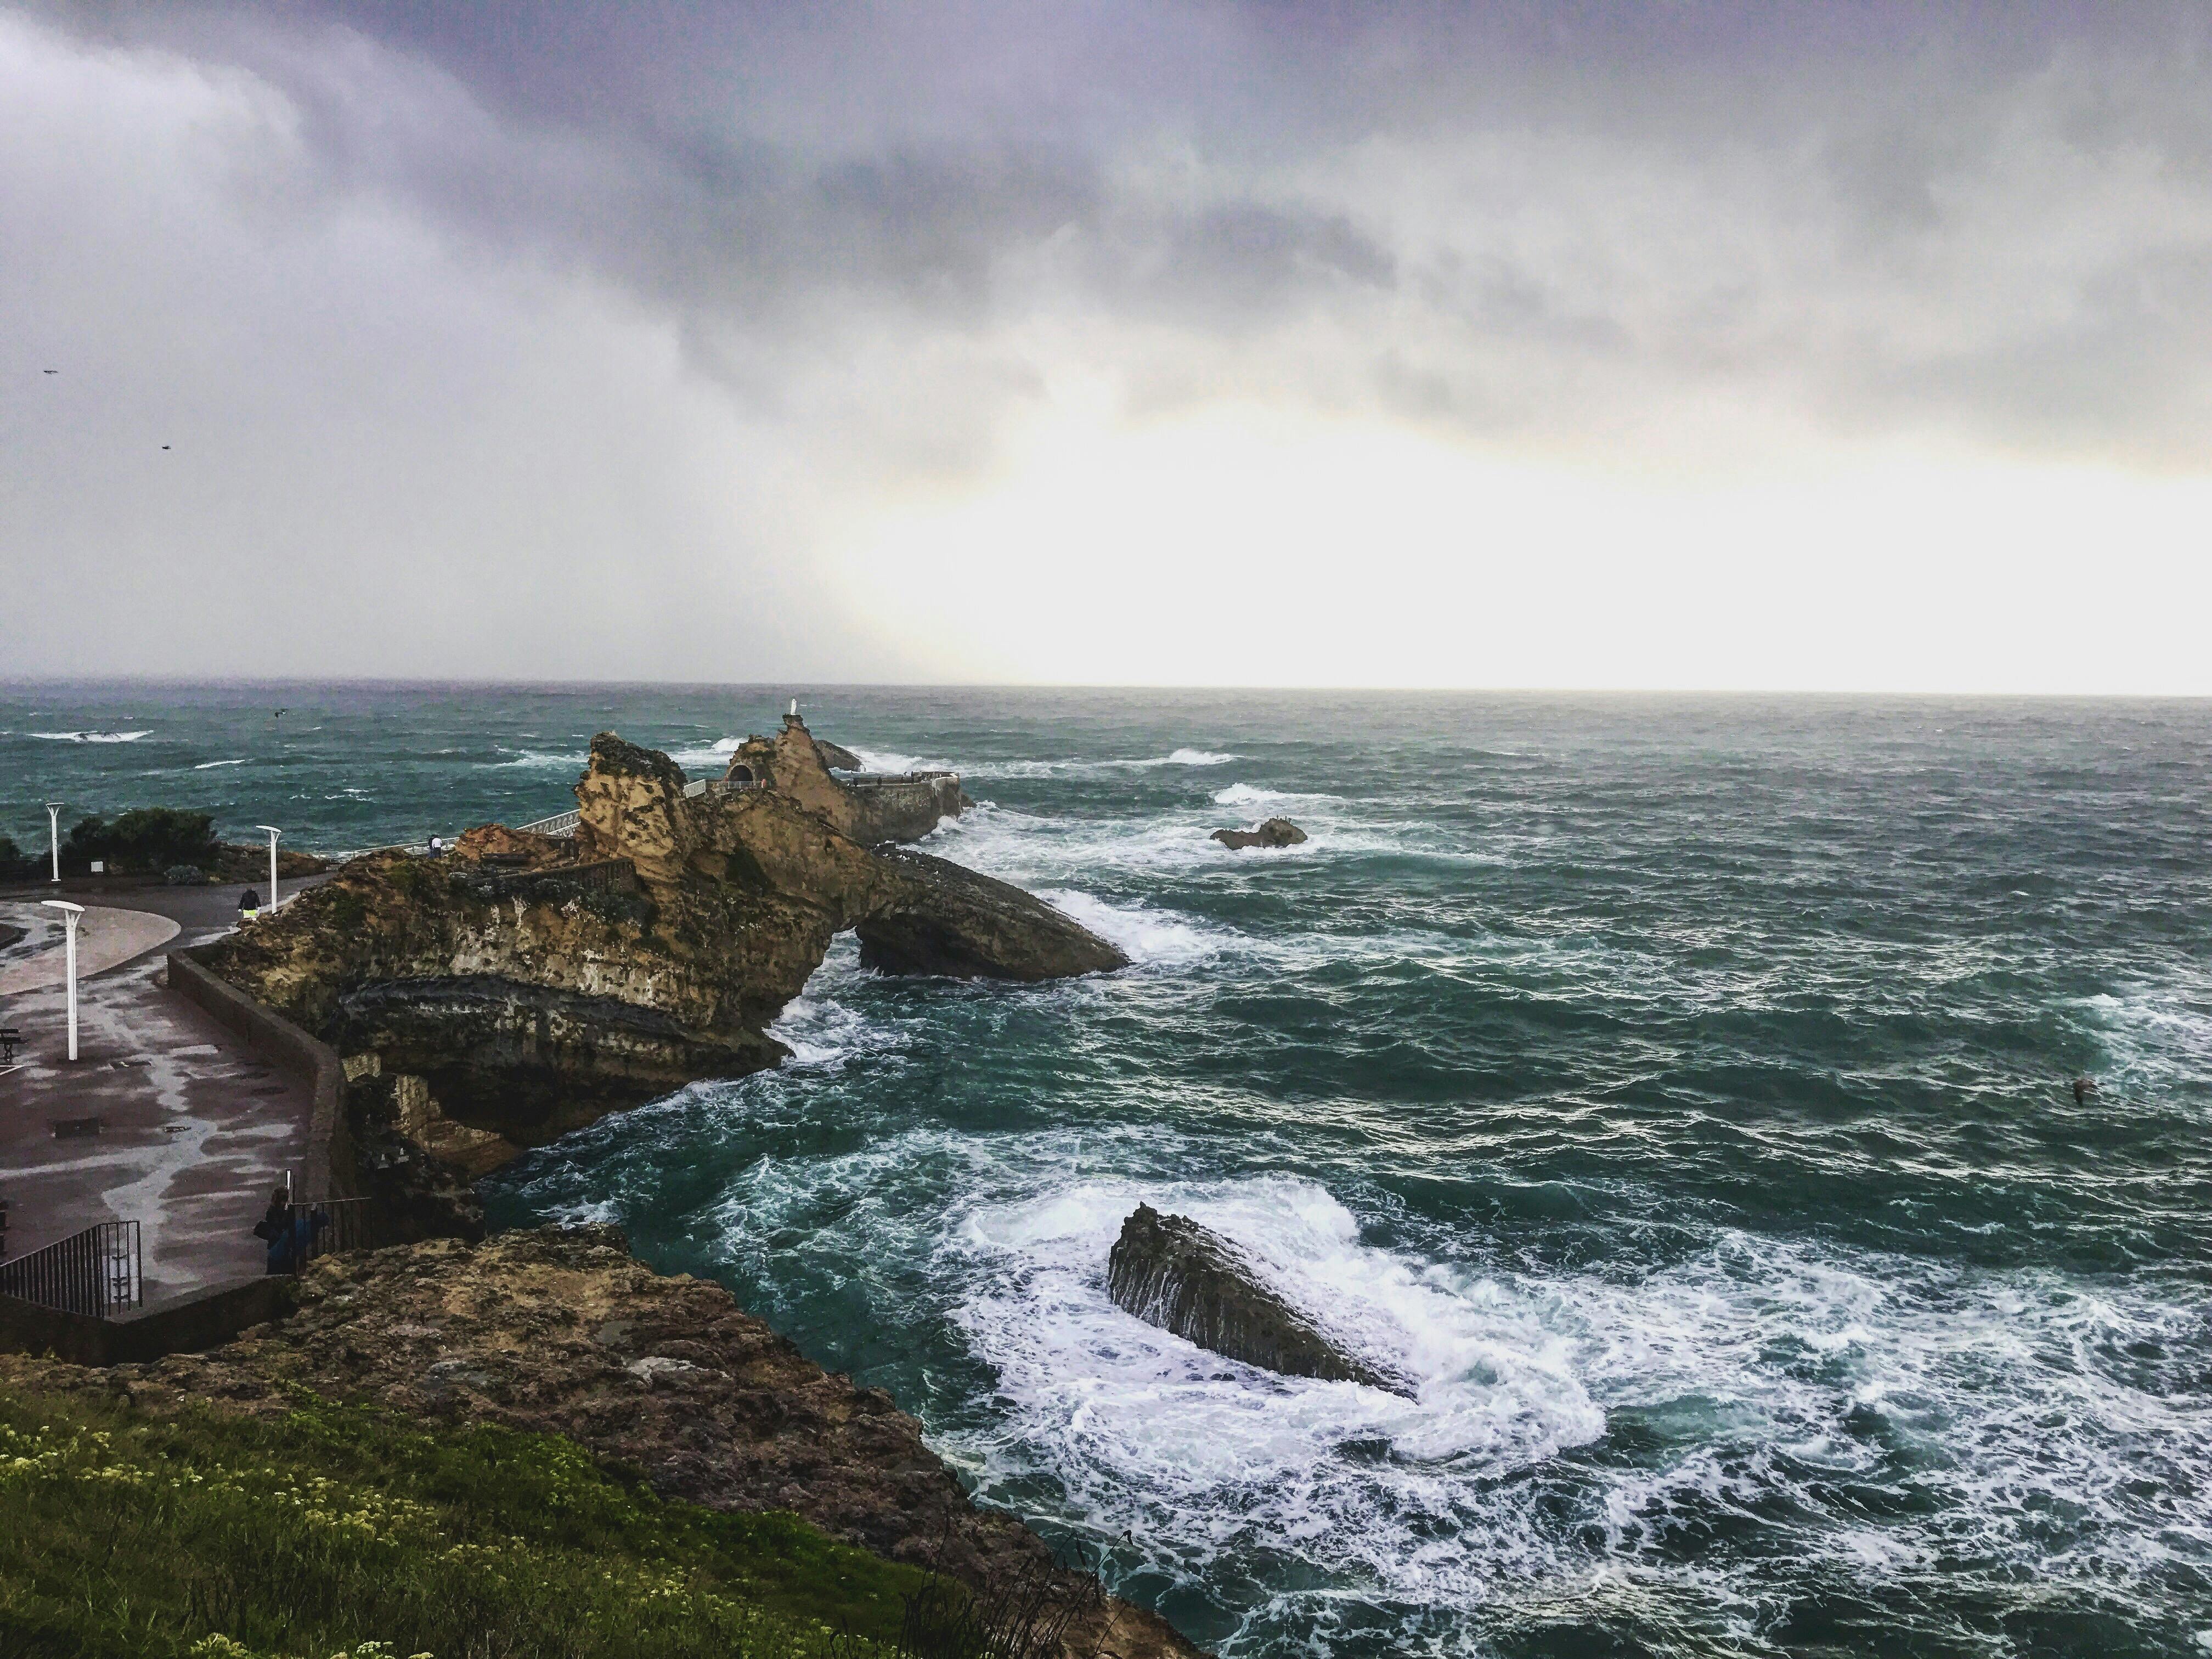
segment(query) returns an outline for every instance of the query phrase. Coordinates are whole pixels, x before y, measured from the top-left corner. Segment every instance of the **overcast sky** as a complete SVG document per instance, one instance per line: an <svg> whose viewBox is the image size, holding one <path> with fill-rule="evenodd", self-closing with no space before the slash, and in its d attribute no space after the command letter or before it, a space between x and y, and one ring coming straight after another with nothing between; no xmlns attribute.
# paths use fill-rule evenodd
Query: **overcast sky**
<svg viewBox="0 0 2212 1659"><path fill-rule="evenodd" d="M719 679L2212 691L2212 7L2077 3L1156 3L378 4L0 6L0 675L112 672Z"/></svg>

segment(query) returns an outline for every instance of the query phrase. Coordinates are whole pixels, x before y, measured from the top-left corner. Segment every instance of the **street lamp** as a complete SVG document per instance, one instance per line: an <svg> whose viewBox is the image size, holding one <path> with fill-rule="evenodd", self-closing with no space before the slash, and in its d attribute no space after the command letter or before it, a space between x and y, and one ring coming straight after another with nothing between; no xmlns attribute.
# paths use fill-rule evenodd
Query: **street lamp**
<svg viewBox="0 0 2212 1659"><path fill-rule="evenodd" d="M58 885L60 880L58 857L58 814L63 803L48 801L45 805L50 817L50 846L52 856L52 881Z"/></svg>
<svg viewBox="0 0 2212 1659"><path fill-rule="evenodd" d="M78 1059L78 1014L76 951L77 927L84 908L82 905L62 900L42 901L46 908L53 908L64 913L66 933L67 1026L67 1058L73 1063Z"/></svg>
<svg viewBox="0 0 2212 1659"><path fill-rule="evenodd" d="M266 825L256 826L265 832L269 838L270 874L269 885L270 889L269 907L272 912L276 908L278 901L277 886L278 856L277 843L282 833L278 828Z"/></svg>

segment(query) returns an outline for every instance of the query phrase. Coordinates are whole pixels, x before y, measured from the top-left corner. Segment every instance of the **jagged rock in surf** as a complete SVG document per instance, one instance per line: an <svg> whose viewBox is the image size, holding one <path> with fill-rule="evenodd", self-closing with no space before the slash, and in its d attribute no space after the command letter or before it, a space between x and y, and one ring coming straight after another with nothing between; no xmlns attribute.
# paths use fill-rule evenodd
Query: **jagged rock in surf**
<svg viewBox="0 0 2212 1659"><path fill-rule="evenodd" d="M831 741L817 737L814 739L817 753L824 764L832 769L855 772L865 770L863 763L854 752Z"/></svg>
<svg viewBox="0 0 2212 1659"><path fill-rule="evenodd" d="M1235 851L1255 847L1274 848L1304 843L1308 838L1306 832L1286 818L1277 817L1267 819L1252 830L1219 829L1210 837Z"/></svg>
<svg viewBox="0 0 2212 1659"><path fill-rule="evenodd" d="M1190 1219L1141 1205L1127 1219L1109 1255L1109 1287L1113 1301L1127 1312L1217 1353L1279 1374L1327 1380L1349 1381L1412 1397L1409 1382L1367 1363L1340 1347L1263 1280L1255 1267L1234 1243Z"/></svg>
<svg viewBox="0 0 2212 1659"><path fill-rule="evenodd" d="M738 1076L777 1063L787 1052L765 1029L800 991L839 932L858 932L865 960L883 970L1032 981L1126 967L1123 953L1030 894L942 860L858 841L799 793L777 787L719 787L693 796L671 757L602 732L575 791L580 822L569 839L485 827L464 836L451 858L430 860L393 851L360 858L249 930L223 939L200 954L211 970L335 1045L345 1062L357 1137L384 1130L471 1178L607 1113L666 1094L694 1079ZM785 744L806 776L827 779L795 720Z"/></svg>

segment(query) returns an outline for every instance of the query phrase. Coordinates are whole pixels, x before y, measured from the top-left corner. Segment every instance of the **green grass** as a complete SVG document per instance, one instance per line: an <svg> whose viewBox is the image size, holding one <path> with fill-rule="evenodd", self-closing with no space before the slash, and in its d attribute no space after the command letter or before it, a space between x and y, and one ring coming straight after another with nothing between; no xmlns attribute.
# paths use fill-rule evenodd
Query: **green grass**
<svg viewBox="0 0 2212 1659"><path fill-rule="evenodd" d="M487 1426L432 1430L374 1413L306 1401L281 1419L252 1419L198 1408L162 1418L116 1405L0 1392L0 1651L13 1659L192 1656L200 1659L330 1659L331 1655L537 1659L775 1659L890 1652L908 1601L925 1592L926 1575L836 1542L793 1516L726 1514L659 1497L601 1472L574 1442Z"/></svg>

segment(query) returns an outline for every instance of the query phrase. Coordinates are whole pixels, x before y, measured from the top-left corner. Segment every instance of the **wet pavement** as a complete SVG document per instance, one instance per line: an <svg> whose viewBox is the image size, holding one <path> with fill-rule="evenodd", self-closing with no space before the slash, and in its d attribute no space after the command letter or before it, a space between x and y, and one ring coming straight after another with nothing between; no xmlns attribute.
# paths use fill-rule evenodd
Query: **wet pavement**
<svg viewBox="0 0 2212 1659"><path fill-rule="evenodd" d="M106 1219L140 1221L147 1302L261 1272L264 1248L250 1232L270 1196L305 1150L312 1100L306 1083L268 1064L197 1006L166 989L165 951L211 938L236 922L234 890L158 888L67 895L75 901L135 914L138 934L156 941L141 955L79 980L80 1060L65 1060L65 999L58 951L36 933L0 953L0 972L42 981L0 997L0 1026L15 1026L25 1038L16 1070L0 1073L0 1193L12 1206L4 1255L19 1255ZM23 924L24 893L0 896L0 921ZM50 962L51 970L31 975L27 965Z"/></svg>

